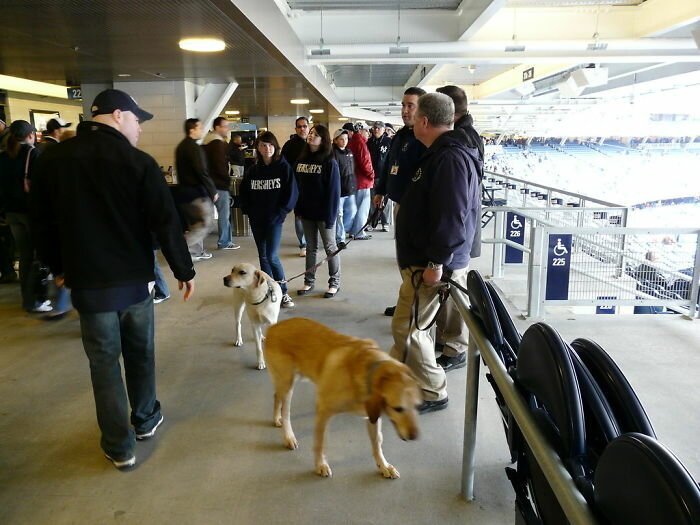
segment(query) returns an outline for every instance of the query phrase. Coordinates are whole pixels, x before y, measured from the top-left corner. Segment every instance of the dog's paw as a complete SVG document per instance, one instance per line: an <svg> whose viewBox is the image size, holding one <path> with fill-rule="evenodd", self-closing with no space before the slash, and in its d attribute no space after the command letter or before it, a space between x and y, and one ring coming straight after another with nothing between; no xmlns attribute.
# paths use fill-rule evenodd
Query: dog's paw
<svg viewBox="0 0 700 525"><path fill-rule="evenodd" d="M330 467L326 462L319 464L316 468L316 472L319 476L324 477L332 477L332 471Z"/></svg>
<svg viewBox="0 0 700 525"><path fill-rule="evenodd" d="M386 466L378 466L379 469L384 478L391 479L399 479L400 477L399 471L391 464L387 464Z"/></svg>
<svg viewBox="0 0 700 525"><path fill-rule="evenodd" d="M263 360L263 362L258 362L256 366L257 370L262 370L266 369L266 364Z"/></svg>
<svg viewBox="0 0 700 525"><path fill-rule="evenodd" d="M274 418L273 423L275 427L282 427L282 421L281 417L277 417L279 418Z"/></svg>
<svg viewBox="0 0 700 525"><path fill-rule="evenodd" d="M243 346L243 341L241 337L239 337L239 338L235 340L233 344L235 347L239 347Z"/></svg>
<svg viewBox="0 0 700 525"><path fill-rule="evenodd" d="M294 435L290 435L292 436L285 436L284 441L284 443L285 447L291 450L294 450L298 448L298 442Z"/></svg>

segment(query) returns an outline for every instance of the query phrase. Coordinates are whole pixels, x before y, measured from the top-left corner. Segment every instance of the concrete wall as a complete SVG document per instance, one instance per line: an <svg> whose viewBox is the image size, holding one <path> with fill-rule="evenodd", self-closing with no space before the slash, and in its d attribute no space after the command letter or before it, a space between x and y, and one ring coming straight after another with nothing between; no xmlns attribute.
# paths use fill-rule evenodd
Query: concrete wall
<svg viewBox="0 0 700 525"><path fill-rule="evenodd" d="M295 117L280 117L268 116L268 130L274 134L281 146L289 139L290 135L295 133Z"/></svg>

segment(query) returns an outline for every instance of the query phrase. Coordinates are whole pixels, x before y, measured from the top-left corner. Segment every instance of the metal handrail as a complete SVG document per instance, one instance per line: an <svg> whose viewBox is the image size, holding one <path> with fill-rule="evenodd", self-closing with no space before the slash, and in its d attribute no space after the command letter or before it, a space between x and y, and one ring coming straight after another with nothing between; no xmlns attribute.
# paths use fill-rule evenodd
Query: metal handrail
<svg viewBox="0 0 700 525"><path fill-rule="evenodd" d="M467 360L467 377L462 474L462 495L469 501L474 500L475 453L480 356L483 358L519 428L564 512L569 521L575 525L593 525L597 523L590 507L575 485L571 476L564 466L559 456L548 443L533 420L524 400L516 389L513 381L492 346L483 333L479 323L471 312L463 293L453 287L450 293L469 330L469 340Z"/></svg>
<svg viewBox="0 0 700 525"><path fill-rule="evenodd" d="M534 187L541 188L564 195L599 204L608 207L614 207L625 208L626 206L620 204L610 203L609 202L583 195L571 192L557 188L514 177L489 171L484 171L485 175L490 175L517 182L527 185L529 187Z"/></svg>

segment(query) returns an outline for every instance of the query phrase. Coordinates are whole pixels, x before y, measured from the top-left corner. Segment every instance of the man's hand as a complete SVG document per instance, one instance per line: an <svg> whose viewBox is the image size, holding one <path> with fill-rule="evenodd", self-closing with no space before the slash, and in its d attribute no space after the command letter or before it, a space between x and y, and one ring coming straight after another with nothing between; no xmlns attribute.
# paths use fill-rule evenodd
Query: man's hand
<svg viewBox="0 0 700 525"><path fill-rule="evenodd" d="M433 286L440 283L441 277L443 272L442 268L436 269L425 268L422 275L423 283L427 286Z"/></svg>
<svg viewBox="0 0 700 525"><path fill-rule="evenodd" d="M377 207L381 206L384 197L383 195L375 194L375 196L373 198L373 203L375 207Z"/></svg>
<svg viewBox="0 0 700 525"><path fill-rule="evenodd" d="M188 301L194 292L195 284L194 279L184 282L182 281L178 281L178 289L181 290L185 287L184 301Z"/></svg>
<svg viewBox="0 0 700 525"><path fill-rule="evenodd" d="M54 276L54 282L56 286L60 288L64 286L65 282L64 276L62 275L57 275L59 276Z"/></svg>
<svg viewBox="0 0 700 525"><path fill-rule="evenodd" d="M214 195L213 199L212 199L215 204L218 201L219 195L218 193Z"/></svg>

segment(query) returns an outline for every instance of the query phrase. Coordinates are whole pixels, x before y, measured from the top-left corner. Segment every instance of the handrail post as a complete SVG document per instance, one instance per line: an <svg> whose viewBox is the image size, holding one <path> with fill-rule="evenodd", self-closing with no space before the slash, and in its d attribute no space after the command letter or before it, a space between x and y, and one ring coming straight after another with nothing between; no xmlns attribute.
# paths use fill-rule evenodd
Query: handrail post
<svg viewBox="0 0 700 525"><path fill-rule="evenodd" d="M695 319L698 315L698 308L697 304L698 300L698 296L700 289L700 234L696 234L696 250L694 264L693 279L690 286L689 309L688 315L689 319Z"/></svg>
<svg viewBox="0 0 700 525"><path fill-rule="evenodd" d="M503 277L504 249L502 242L494 245L493 249L492 268L492 276L498 278ZM497 239L501 239L505 238L505 227L504 212L500 211L494 211L495 215L494 237Z"/></svg>
<svg viewBox="0 0 700 525"><path fill-rule="evenodd" d="M544 228L540 227L533 227L531 230L531 236L530 255L528 259L528 304L527 313L528 317L540 317L541 313L541 300L542 294L541 290L544 285L543 273L545 268L544 239Z"/></svg>
<svg viewBox="0 0 700 525"><path fill-rule="evenodd" d="M464 432L462 473L462 481L461 492L466 501L474 501L475 456L477 421L480 362L480 351L474 338L470 335L467 350L467 373L465 403Z"/></svg>

